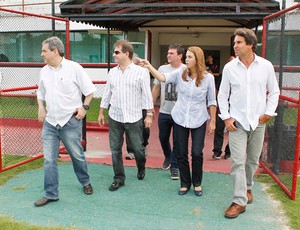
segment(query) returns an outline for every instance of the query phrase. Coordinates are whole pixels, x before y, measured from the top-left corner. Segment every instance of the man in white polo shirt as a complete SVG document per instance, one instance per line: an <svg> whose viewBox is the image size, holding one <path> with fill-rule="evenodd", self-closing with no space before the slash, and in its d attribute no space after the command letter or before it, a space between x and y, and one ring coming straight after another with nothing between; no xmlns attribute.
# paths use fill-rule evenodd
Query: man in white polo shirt
<svg viewBox="0 0 300 230"><path fill-rule="evenodd" d="M43 122L42 139L44 155L44 197L33 204L36 206L44 206L50 202L59 201L58 185L59 184L57 160L59 152L60 142L61 140L72 159L74 171L86 195L92 194L93 190L87 168L87 164L81 143L82 129L82 120L85 116L86 112L89 108L89 104L92 99L95 88L91 80L83 68L77 63L64 58L64 46L61 40L57 37L52 37L45 40L42 44L42 51L41 55L47 65L43 67L40 73L39 87L37 92L38 106L38 121ZM86 97L82 103L82 93Z"/></svg>

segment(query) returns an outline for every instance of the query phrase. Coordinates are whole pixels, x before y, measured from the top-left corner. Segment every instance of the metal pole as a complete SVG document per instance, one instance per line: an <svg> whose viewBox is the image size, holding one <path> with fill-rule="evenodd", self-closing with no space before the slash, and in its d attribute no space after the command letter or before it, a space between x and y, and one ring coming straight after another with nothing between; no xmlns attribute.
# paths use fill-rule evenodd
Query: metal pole
<svg viewBox="0 0 300 230"><path fill-rule="evenodd" d="M107 58L108 68L108 72L110 71L111 59L110 60L111 46L111 39L110 35L111 37L110 31L110 27L108 24L107 29L107 45L108 43L107 48Z"/></svg>
<svg viewBox="0 0 300 230"><path fill-rule="evenodd" d="M86 151L87 147L87 141L86 126L86 116L85 116L82 121L82 140L84 141L83 150ZM83 96L82 94L82 100L84 103L85 98L84 94Z"/></svg>
<svg viewBox="0 0 300 230"><path fill-rule="evenodd" d="M55 21L56 20L52 19L52 36L55 36ZM52 7L52 16L55 16L55 0L52 0L52 5L51 3Z"/></svg>
<svg viewBox="0 0 300 230"><path fill-rule="evenodd" d="M285 107L284 102L283 100L279 100L279 102L277 110L277 116L275 119L273 132L275 133L276 140L273 144L274 148L274 167L273 169L275 174L278 174L280 171L280 160L284 159L286 157L281 153L283 152L282 148L283 132L284 132L286 128L284 124L284 113ZM278 82L281 93L282 89L283 67L284 63L283 62L283 46L285 26L285 14L283 14L281 18L282 18L281 23L280 39L279 44L279 77ZM285 0L283 0L282 7L284 10L285 8Z"/></svg>
<svg viewBox="0 0 300 230"><path fill-rule="evenodd" d="M296 140L295 147L294 162L293 177L292 184L291 199L294 200L296 199L297 185L298 176L298 172L300 169L300 165L299 161L300 155L300 94L299 92L298 109L298 114L296 132Z"/></svg>

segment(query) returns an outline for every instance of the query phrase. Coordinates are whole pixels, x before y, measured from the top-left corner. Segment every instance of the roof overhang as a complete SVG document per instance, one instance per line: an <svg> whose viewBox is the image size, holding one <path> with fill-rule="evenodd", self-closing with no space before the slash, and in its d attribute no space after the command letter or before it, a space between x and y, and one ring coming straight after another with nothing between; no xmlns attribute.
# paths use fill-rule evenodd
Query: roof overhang
<svg viewBox="0 0 300 230"><path fill-rule="evenodd" d="M262 24L262 19L267 16L280 10L279 2L272 0L258 0L254 1L250 0L234 1L223 0L197 1L187 0L179 2L178 0L166 0L156 1L146 0L139 3L132 3L132 1L116 0L70 0L60 5L61 13L55 16L67 18L73 21L83 22L101 27L127 31L132 30L138 30L139 28L151 25L153 21L166 20L170 20L174 21L173 27L177 25L178 20L190 21L207 19L212 20L216 20L220 19L229 21L234 23L236 27L243 27L252 28ZM183 26L190 26L188 24Z"/></svg>

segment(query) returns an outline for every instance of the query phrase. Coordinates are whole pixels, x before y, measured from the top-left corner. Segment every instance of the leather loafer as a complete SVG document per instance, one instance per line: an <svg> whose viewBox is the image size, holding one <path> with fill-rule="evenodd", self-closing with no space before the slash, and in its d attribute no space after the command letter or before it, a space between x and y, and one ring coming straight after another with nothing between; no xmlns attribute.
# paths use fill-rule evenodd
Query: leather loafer
<svg viewBox="0 0 300 230"><path fill-rule="evenodd" d="M251 190L247 190L247 194L248 202L246 203L251 204L253 202L253 198L252 191Z"/></svg>
<svg viewBox="0 0 300 230"><path fill-rule="evenodd" d="M111 191L115 191L119 189L120 187L124 186L124 182L119 182L115 181L110 185L109 190Z"/></svg>
<svg viewBox="0 0 300 230"><path fill-rule="evenodd" d="M246 206L242 206L235 203L232 203L226 210L224 216L227 218L235 218L239 216L239 214L240 214L246 211Z"/></svg>
<svg viewBox="0 0 300 230"><path fill-rule="evenodd" d="M143 180L145 176L145 169L141 170L138 170L137 177L139 180Z"/></svg>
<svg viewBox="0 0 300 230"><path fill-rule="evenodd" d="M83 187L84 194L85 193L87 195L91 195L93 192L93 188L91 184L89 184Z"/></svg>
<svg viewBox="0 0 300 230"><path fill-rule="evenodd" d="M43 206L51 202L55 202L59 200L60 199L51 199L44 197L43 198L35 202L34 205L38 207Z"/></svg>
<svg viewBox="0 0 300 230"><path fill-rule="evenodd" d="M189 189L190 188L183 187L178 190L178 195L184 195L188 193ZM181 190L184 188L186 188L186 190Z"/></svg>

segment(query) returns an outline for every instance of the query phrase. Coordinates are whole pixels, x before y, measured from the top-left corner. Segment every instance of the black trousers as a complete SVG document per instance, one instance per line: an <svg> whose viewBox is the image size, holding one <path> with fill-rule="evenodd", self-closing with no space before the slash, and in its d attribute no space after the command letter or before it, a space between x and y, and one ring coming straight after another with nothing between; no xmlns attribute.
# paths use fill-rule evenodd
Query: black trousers
<svg viewBox="0 0 300 230"><path fill-rule="evenodd" d="M185 187L190 188L192 183L194 187L200 186L202 182L203 170L203 152L205 135L206 127L206 121L203 125L197 128L193 129L183 127L175 123L174 128L174 145L177 150L176 155L178 162L178 166L180 173L180 179L181 187ZM191 150L192 170L190 170L190 166L188 154L188 148L189 144L188 142L190 133L192 141L191 146Z"/></svg>
<svg viewBox="0 0 300 230"><path fill-rule="evenodd" d="M144 122L145 117L146 119L147 114L147 110L142 110L143 114L143 146L145 147L150 143L148 142L150 135L150 128L146 128ZM126 132L126 144L127 152L133 153L133 150L130 143L129 138Z"/></svg>
<svg viewBox="0 0 300 230"><path fill-rule="evenodd" d="M216 127L214 135L214 147L213 151L215 155L220 156L222 153L222 149L224 138L224 132L225 124L223 120L216 114ZM225 154L230 154L229 144L227 142L227 144L225 148Z"/></svg>

